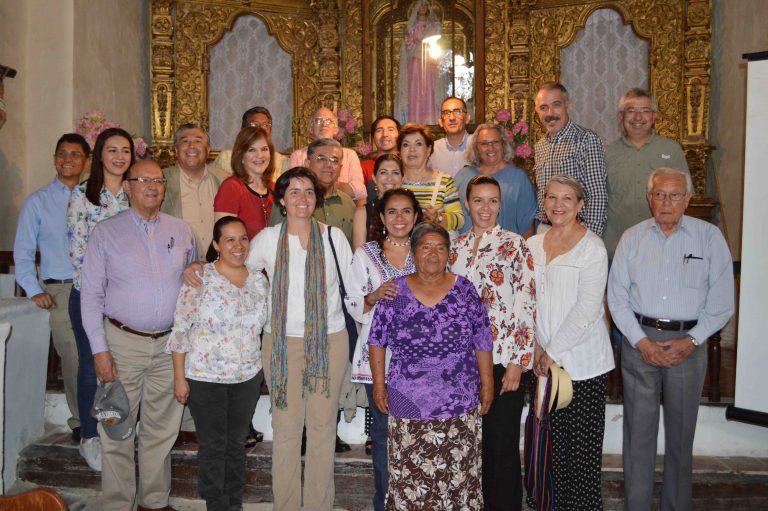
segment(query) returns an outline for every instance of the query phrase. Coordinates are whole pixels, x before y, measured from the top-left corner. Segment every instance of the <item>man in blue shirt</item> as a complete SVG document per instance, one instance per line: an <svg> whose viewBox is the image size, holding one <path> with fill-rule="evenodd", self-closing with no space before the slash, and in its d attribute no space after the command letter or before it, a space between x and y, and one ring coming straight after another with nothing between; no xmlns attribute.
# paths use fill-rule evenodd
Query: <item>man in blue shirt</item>
<svg viewBox="0 0 768 511"><path fill-rule="evenodd" d="M79 419L76 388L78 357L74 334L68 312L69 297L72 284L73 269L68 253L66 216L71 189L77 184L90 158L90 148L82 136L70 133L62 136L57 143L53 161L57 175L50 184L31 194L24 202L20 212L14 246L14 256L16 280L30 298L37 306L50 311L50 324L54 346L62 361L62 373L66 397L71 416L68 420L68 425L73 431L73 438L79 440ZM36 269L36 252L39 248L40 255L40 269L39 280Z"/></svg>

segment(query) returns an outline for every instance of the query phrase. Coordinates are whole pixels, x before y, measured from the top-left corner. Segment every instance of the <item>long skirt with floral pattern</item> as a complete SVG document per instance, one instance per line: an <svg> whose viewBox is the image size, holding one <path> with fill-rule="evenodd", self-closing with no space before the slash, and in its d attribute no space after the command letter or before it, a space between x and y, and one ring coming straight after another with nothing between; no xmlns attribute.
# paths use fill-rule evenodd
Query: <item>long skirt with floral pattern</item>
<svg viewBox="0 0 768 511"><path fill-rule="evenodd" d="M481 510L483 506L481 478L481 460L482 422L478 411L461 416L447 419L421 420L389 417L388 430L389 486L385 510L444 510L458 511Z"/></svg>

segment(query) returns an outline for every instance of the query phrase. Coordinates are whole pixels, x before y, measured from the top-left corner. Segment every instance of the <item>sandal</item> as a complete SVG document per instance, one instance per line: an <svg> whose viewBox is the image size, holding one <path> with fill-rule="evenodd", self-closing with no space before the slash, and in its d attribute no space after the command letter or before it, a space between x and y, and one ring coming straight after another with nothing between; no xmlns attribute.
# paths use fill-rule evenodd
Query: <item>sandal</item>
<svg viewBox="0 0 768 511"><path fill-rule="evenodd" d="M263 433L254 429L252 425L250 425L249 433L246 438L245 445L246 448L251 448L255 447L257 443L263 442L264 437Z"/></svg>

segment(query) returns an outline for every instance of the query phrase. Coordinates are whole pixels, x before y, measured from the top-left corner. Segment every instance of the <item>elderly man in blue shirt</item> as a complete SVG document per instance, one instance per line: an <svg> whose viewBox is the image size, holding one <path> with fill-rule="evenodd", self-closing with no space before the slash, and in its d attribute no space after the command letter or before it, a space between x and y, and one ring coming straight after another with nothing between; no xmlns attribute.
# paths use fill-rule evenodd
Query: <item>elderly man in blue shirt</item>
<svg viewBox="0 0 768 511"><path fill-rule="evenodd" d="M67 403L70 411L68 425L73 431L73 439L79 441L80 423L77 402L77 380L78 356L74 334L68 313L69 294L72 286L73 268L69 258L66 221L68 202L72 188L77 184L90 158L90 147L81 135L72 133L64 135L58 140L53 158L56 176L50 184L32 193L23 203L19 217L14 246L14 257L16 281L36 305L50 312L50 324L54 346L62 361L62 375ZM88 464L100 469L100 453L94 453ZM38 279L36 267L36 252L39 248L40 254L40 274Z"/></svg>
<svg viewBox="0 0 768 511"><path fill-rule="evenodd" d="M166 179L156 162L141 159L131 167L123 185L132 205L129 209L99 223L92 232L83 263L81 300L83 324L92 350L97 378L104 383L120 379L130 402L130 423L133 432L124 440L116 440L103 433L102 511L132 511L138 503L138 511L157 510L172 511L168 504L171 484L171 450L179 430L183 407L174 399L172 360L165 347L172 325L177 298L182 284L182 270L198 256L192 228L182 220L159 211L164 196ZM136 489L134 437L138 434L139 483ZM141 406L141 426L137 434L134 426Z"/></svg>
<svg viewBox="0 0 768 511"><path fill-rule="evenodd" d="M624 394L623 455L625 490L625 510L630 511L647 511L652 505L660 401L663 393L665 442L664 473L660 509L684 511L692 507L692 454L699 402L707 366L706 340L725 325L734 312L734 284L731 255L724 239L717 226L683 215L693 192L691 176L683 170L661 167L650 173L646 195L654 217L625 230L616 249L608 283L608 301L613 319L623 335L621 355Z"/></svg>

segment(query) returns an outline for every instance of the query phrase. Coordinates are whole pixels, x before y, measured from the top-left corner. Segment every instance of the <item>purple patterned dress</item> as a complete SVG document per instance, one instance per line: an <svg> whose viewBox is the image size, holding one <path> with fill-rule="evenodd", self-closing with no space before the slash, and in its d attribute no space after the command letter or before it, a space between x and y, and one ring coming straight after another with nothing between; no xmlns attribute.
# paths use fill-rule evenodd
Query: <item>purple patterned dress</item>
<svg viewBox="0 0 768 511"><path fill-rule="evenodd" d="M398 287L398 297L378 303L368 340L371 346L390 347L392 354L388 377L389 410L389 487L386 510L434 509L461 510L482 509L481 473L481 421L478 413L480 382L476 351L492 351L492 339L487 313L472 283L458 275L455 283L445 297L433 307L427 307L414 297L404 276L395 280Z"/></svg>

